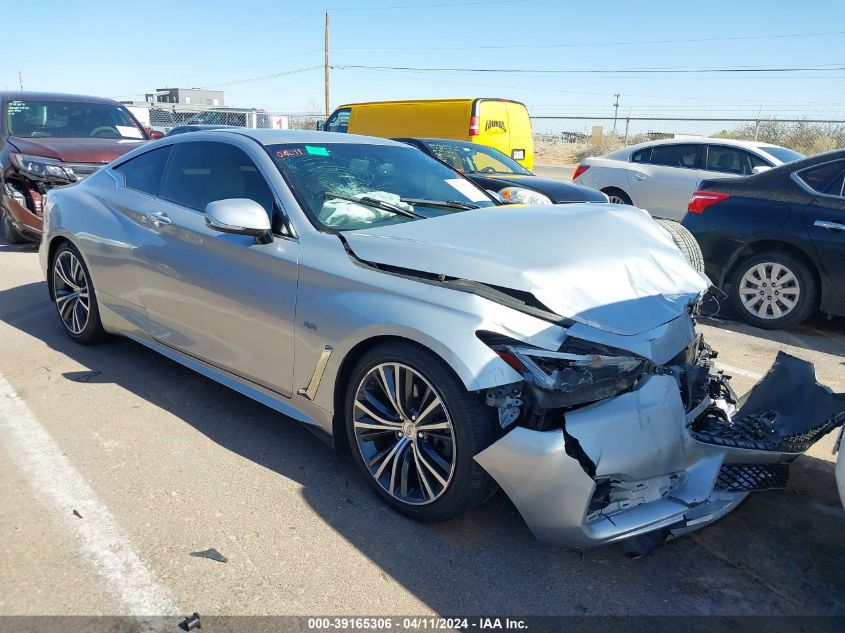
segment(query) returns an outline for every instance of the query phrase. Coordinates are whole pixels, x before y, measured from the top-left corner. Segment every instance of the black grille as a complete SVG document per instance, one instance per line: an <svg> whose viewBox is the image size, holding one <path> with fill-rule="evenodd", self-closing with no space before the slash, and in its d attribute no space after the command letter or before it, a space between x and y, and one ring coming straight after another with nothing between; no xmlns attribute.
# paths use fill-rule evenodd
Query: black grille
<svg viewBox="0 0 845 633"><path fill-rule="evenodd" d="M777 412L769 411L737 417L730 421L719 408L710 408L690 425L691 435L696 439L705 443L729 447L758 450L797 453L805 451L821 437L842 424L842 416L836 416L817 426L795 434L784 434L778 427L780 423Z"/></svg>
<svg viewBox="0 0 845 633"><path fill-rule="evenodd" d="M720 470L716 482L715 489L732 492L745 492L783 488L787 487L788 475L788 464L724 464Z"/></svg>

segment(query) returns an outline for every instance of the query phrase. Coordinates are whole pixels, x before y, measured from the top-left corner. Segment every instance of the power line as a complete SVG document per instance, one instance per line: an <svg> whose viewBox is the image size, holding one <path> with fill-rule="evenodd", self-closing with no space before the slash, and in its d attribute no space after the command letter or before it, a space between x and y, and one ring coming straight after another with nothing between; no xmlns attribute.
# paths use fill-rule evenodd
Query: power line
<svg viewBox="0 0 845 633"><path fill-rule="evenodd" d="M332 69L358 69L400 71L428 73L510 74L653 74L740 73L779 73L802 72L837 71L845 70L845 65L827 65L794 67L778 66L760 67L755 66L735 67L695 67L598 69L567 69L471 68L436 67L382 66L349 64L332 66Z"/></svg>
<svg viewBox="0 0 845 633"><path fill-rule="evenodd" d="M227 82L203 86L203 88L215 88L236 85L275 78L283 76L295 74L323 68L323 64L319 65L295 69L283 72L266 75Z"/></svg>
<svg viewBox="0 0 845 633"><path fill-rule="evenodd" d="M489 50L522 48L523 49L572 48L622 46L635 45L660 45L664 44L717 42L728 41L804 38L845 35L845 31L831 31L827 32L742 36L673 39L655 40L634 40L626 41L565 43L549 44L514 44L492 45L458 46L449 47L437 46L437 50ZM432 47L418 47L398 46L396 47L340 47L335 50L359 50L363 51L372 50L430 50Z"/></svg>

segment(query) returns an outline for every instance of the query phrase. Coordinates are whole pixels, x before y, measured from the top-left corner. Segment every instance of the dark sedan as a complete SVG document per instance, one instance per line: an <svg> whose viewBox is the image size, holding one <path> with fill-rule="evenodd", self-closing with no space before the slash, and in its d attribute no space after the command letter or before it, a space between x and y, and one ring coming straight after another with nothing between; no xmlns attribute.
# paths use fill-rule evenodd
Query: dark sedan
<svg viewBox="0 0 845 633"><path fill-rule="evenodd" d="M746 321L761 328L776 329L800 323L817 310L834 315L845 315L845 150L837 150L783 165L760 174L738 179L704 180L692 195L683 225L693 233L701 246L708 276L727 293L738 314Z"/></svg>
<svg viewBox="0 0 845 633"><path fill-rule="evenodd" d="M541 204L583 202L608 202L607 196L599 191L571 183L537 176L503 153L490 147L470 142L425 138L397 138L397 140L413 146L445 163L463 174L479 186L498 195L506 202L532 204Z"/></svg>

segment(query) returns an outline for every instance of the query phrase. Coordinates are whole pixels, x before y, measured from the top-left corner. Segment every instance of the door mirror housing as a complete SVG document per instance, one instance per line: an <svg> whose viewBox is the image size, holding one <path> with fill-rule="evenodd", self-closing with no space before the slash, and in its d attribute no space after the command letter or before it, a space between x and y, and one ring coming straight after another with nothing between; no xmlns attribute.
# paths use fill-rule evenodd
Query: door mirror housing
<svg viewBox="0 0 845 633"><path fill-rule="evenodd" d="M752 175L754 175L762 173L767 171L771 169L771 167L769 166L760 165L752 168Z"/></svg>
<svg viewBox="0 0 845 633"><path fill-rule="evenodd" d="M209 228L224 233L253 236L260 243L269 243L273 241L270 220L266 211L261 205L251 199L241 198L233 198L209 202L205 209L205 222Z"/></svg>

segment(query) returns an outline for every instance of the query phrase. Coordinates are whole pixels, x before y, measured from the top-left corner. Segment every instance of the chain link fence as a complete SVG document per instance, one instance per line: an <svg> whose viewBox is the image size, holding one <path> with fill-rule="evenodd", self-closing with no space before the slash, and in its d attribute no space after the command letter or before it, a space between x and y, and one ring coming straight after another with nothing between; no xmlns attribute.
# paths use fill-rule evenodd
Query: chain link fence
<svg viewBox="0 0 845 633"><path fill-rule="evenodd" d="M845 147L845 120L791 119L762 119L631 117L616 117L533 116L531 120L535 141L536 162L548 164L576 164L586 157L601 155L622 147L652 140L695 137L726 138L777 144L808 155Z"/></svg>
<svg viewBox="0 0 845 633"><path fill-rule="evenodd" d="M127 103L126 106L144 126L164 132L181 125L223 125L249 128L278 129L316 129L317 121L326 118L320 114L304 113L295 113L254 108L212 108L179 104L151 103Z"/></svg>

